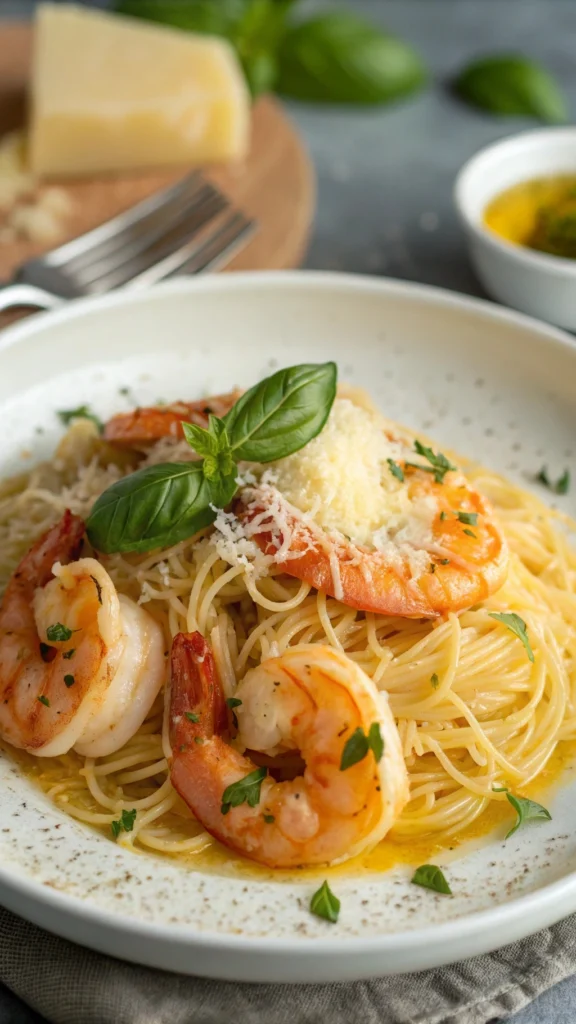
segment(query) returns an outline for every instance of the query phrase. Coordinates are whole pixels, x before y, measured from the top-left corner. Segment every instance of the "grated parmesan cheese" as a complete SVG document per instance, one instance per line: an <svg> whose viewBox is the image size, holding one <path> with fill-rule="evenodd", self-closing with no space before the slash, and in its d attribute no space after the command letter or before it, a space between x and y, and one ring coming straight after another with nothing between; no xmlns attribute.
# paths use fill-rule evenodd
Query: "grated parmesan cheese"
<svg viewBox="0 0 576 1024"><path fill-rule="evenodd" d="M412 576L416 577L428 569L429 559L426 549L433 544L432 525L436 511L434 497L428 496L411 500L406 485L391 473L388 461L414 460L414 454L407 441L387 438L381 416L367 407L362 407L347 398L337 398L324 431L302 450L275 464L263 474L262 483L276 487L289 503L327 532L336 531L355 545L381 552L394 564L401 565L407 560Z"/></svg>

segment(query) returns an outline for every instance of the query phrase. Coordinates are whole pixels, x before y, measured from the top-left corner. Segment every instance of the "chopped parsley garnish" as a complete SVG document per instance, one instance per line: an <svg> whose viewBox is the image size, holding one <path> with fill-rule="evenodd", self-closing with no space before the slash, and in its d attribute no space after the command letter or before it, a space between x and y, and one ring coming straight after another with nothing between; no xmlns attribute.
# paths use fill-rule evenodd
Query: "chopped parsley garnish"
<svg viewBox="0 0 576 1024"><path fill-rule="evenodd" d="M72 637L74 631L60 623L55 623L47 628L46 634L49 642L64 642L68 640Z"/></svg>
<svg viewBox="0 0 576 1024"><path fill-rule="evenodd" d="M195 736L194 738L194 742L199 745L202 745L204 742L204 738L200 736Z"/></svg>
<svg viewBox="0 0 576 1024"><path fill-rule="evenodd" d="M429 567L429 571L432 575L433 574L436 572L436 564L432 562L430 562Z"/></svg>
<svg viewBox="0 0 576 1024"><path fill-rule="evenodd" d="M343 771L358 763L365 758L371 749L377 762L379 762L383 754L384 742L381 735L379 722L371 723L367 736L359 726L347 740L342 753L340 765L340 770Z"/></svg>
<svg viewBox="0 0 576 1024"><path fill-rule="evenodd" d="M311 913L332 923L337 922L341 905L340 901L332 891L326 879L320 888L313 894L310 904L310 909Z"/></svg>
<svg viewBox="0 0 576 1024"><path fill-rule="evenodd" d="M441 521L442 521L446 520L447 516L446 512L442 510L439 517Z"/></svg>
<svg viewBox="0 0 576 1024"><path fill-rule="evenodd" d="M548 475L547 468L543 466L536 478L539 482L558 495L564 495L568 493L570 486L571 479L569 470L567 468L560 478L555 482L551 481Z"/></svg>
<svg viewBox="0 0 576 1024"><path fill-rule="evenodd" d="M103 430L103 423L90 409L88 405L81 405L75 409L65 410L60 410L56 413L64 426L69 426L72 421L76 419L87 419L93 422L101 434Z"/></svg>
<svg viewBox="0 0 576 1024"><path fill-rule="evenodd" d="M45 696L41 695L37 697L37 699L40 703L47 707L51 707L49 699Z"/></svg>
<svg viewBox="0 0 576 1024"><path fill-rule="evenodd" d="M439 559L439 564L442 565L446 565L450 564L450 559L446 558L442 558L444 559Z"/></svg>
<svg viewBox="0 0 576 1024"><path fill-rule="evenodd" d="M64 677L64 682L67 688L69 688L74 685L75 681L74 675L70 674L66 674Z"/></svg>
<svg viewBox="0 0 576 1024"><path fill-rule="evenodd" d="M468 528L463 529L463 533L471 537L476 539L477 535L471 530Z"/></svg>
<svg viewBox="0 0 576 1024"><path fill-rule="evenodd" d="M438 673L433 673L430 679L430 682L433 689L437 689L439 685L439 678L437 674Z"/></svg>
<svg viewBox="0 0 576 1024"><path fill-rule="evenodd" d="M73 657L75 653L75 649L71 649L66 652L63 653L63 658L67 660L69 660Z"/></svg>
<svg viewBox="0 0 576 1024"><path fill-rule="evenodd" d="M133 830L137 812L135 808L129 811L125 810L122 810L120 819L112 821L111 826L111 830L114 837L117 838L121 831L130 832Z"/></svg>
<svg viewBox="0 0 576 1024"><path fill-rule="evenodd" d="M392 458L388 458L387 461L391 474L397 479L401 482L404 482L405 476L402 467L396 462Z"/></svg>
<svg viewBox="0 0 576 1024"><path fill-rule="evenodd" d="M528 637L526 624L522 618L515 613L494 613L490 612L488 616L503 624L521 640L526 650L528 657L531 662L535 660L533 651Z"/></svg>
<svg viewBox="0 0 576 1024"><path fill-rule="evenodd" d="M430 864L426 864L417 868L411 880L412 883L432 890L442 894L451 895L452 891L443 873L439 867Z"/></svg>
<svg viewBox="0 0 576 1024"><path fill-rule="evenodd" d="M509 838L524 824L530 821L537 820L551 820L552 816L548 810L540 804L536 802L526 798L514 796L504 787L493 787L494 792L504 792L509 802L517 814L517 819L514 825L506 834L505 839Z"/></svg>
<svg viewBox="0 0 576 1024"><path fill-rule="evenodd" d="M418 439L414 443L414 448L415 452L424 458L431 464L431 468L420 466L415 467L434 474L436 482L442 484L445 476L448 471L455 471L456 467L447 458L442 452L434 453L432 449L424 445Z"/></svg>
<svg viewBox="0 0 576 1024"><path fill-rule="evenodd" d="M267 824L274 823L275 821L275 816L270 814L263 814L263 818L264 820Z"/></svg>
<svg viewBox="0 0 576 1024"><path fill-rule="evenodd" d="M267 774L267 770L264 766L248 774L248 775L227 787L224 791L222 798L221 809L221 814L227 814L231 808L234 808L246 802L250 808L257 806L260 800L260 793L262 783Z"/></svg>
<svg viewBox="0 0 576 1024"><path fill-rule="evenodd" d="M473 526L477 525L478 517L478 513L471 513L462 511L458 511L454 513L457 517L458 521L464 524Z"/></svg>
<svg viewBox="0 0 576 1024"><path fill-rule="evenodd" d="M200 719L198 714L191 712L185 712L185 717L190 721L194 723L198 723Z"/></svg>

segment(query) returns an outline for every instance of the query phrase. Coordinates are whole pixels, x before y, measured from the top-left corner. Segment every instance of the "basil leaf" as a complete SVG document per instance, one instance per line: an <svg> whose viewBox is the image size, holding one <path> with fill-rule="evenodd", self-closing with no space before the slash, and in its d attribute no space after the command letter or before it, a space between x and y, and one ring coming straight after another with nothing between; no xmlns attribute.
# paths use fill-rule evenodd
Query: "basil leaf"
<svg viewBox="0 0 576 1024"><path fill-rule="evenodd" d="M69 688L74 685L75 681L75 679L74 675L70 674L66 674L65 676L64 674L64 682L66 687Z"/></svg>
<svg viewBox="0 0 576 1024"><path fill-rule="evenodd" d="M439 867L430 864L426 864L417 868L411 880L412 883L432 890L442 894L451 895L452 891L443 873Z"/></svg>
<svg viewBox="0 0 576 1024"><path fill-rule="evenodd" d="M340 912L341 902L331 890L326 879L320 888L313 894L310 904L310 909L311 913L332 923L336 923Z"/></svg>
<svg viewBox="0 0 576 1024"><path fill-rule="evenodd" d="M510 804L515 810L517 814L517 819L514 825L505 836L505 840L512 836L521 826L527 822L540 819L551 820L552 816L548 810L540 804L532 800L516 796L506 791L506 796Z"/></svg>
<svg viewBox="0 0 576 1024"><path fill-rule="evenodd" d="M267 774L267 768L261 767L226 788L223 793L221 807L221 813L225 815L232 808L239 806L245 802L251 807L257 806L260 800L260 793L262 783Z"/></svg>
<svg viewBox="0 0 576 1024"><path fill-rule="evenodd" d="M454 83L454 90L466 102L487 111L501 115L524 115L550 123L566 122L568 116L566 102L553 78L538 64L520 55L499 55L475 60L459 74Z"/></svg>
<svg viewBox="0 0 576 1024"><path fill-rule="evenodd" d="M224 418L233 454L236 459L265 463L283 458L302 448L323 430L336 394L337 368L334 362L323 364L305 364L280 370L244 393Z"/></svg>
<svg viewBox="0 0 576 1024"><path fill-rule="evenodd" d="M526 624L522 618L515 613L488 613L490 617L503 624L521 640L526 650L528 657L532 663L535 659L528 636Z"/></svg>
<svg viewBox="0 0 576 1024"><path fill-rule="evenodd" d="M278 91L287 96L306 101L358 104L375 104L386 103L418 90L424 82L425 74L420 57L407 45L350 13L331 13L301 23L288 31L279 49L279 70Z"/></svg>
<svg viewBox="0 0 576 1024"><path fill-rule="evenodd" d="M205 457L202 467L205 478L213 481L233 474L236 467L231 453L231 449L225 425L222 420L210 413L209 420L209 430L194 424L182 421L182 427L186 441L197 454Z"/></svg>
<svg viewBox="0 0 576 1024"><path fill-rule="evenodd" d="M371 724L368 734L368 745L372 752L377 763L381 760L384 750L384 741L381 735L380 726L378 722L375 722Z"/></svg>
<svg viewBox="0 0 576 1024"><path fill-rule="evenodd" d="M86 524L87 534L94 547L103 553L126 552L144 552L171 545L191 536L214 521L216 513L211 506L223 507L229 503L237 489L235 473L209 481L203 473L203 463L169 463L149 466L115 482L96 501Z"/></svg>
<svg viewBox="0 0 576 1024"><path fill-rule="evenodd" d="M37 698L38 702L42 703L45 707L50 707L50 701L47 697L43 695L39 695Z"/></svg>
<svg viewBox="0 0 576 1024"><path fill-rule="evenodd" d="M369 747L368 739L360 726L352 734L345 743L341 757L340 767L340 771L344 771L364 759L368 753Z"/></svg>
<svg viewBox="0 0 576 1024"><path fill-rule="evenodd" d="M220 449L219 440L211 431L192 423L182 421L181 424L185 439L192 449L200 456L218 456Z"/></svg>

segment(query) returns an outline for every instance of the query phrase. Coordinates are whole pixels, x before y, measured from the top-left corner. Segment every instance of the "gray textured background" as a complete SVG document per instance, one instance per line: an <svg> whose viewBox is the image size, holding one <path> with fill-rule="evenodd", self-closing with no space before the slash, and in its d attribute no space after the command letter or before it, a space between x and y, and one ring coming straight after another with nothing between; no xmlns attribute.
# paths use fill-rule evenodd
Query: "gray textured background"
<svg viewBox="0 0 576 1024"><path fill-rule="evenodd" d="M306 139L317 169L319 186L318 213L306 266L392 276L431 283L473 294L483 294L469 268L463 241L451 204L452 182L461 164L482 145L529 125L521 120L498 121L468 109L450 97L443 83L470 57L489 50L520 51L540 59L553 71L571 100L573 117L576 113L576 0L347 0L349 6L412 42L421 52L430 70L431 82L427 93L392 108L365 112L291 105L291 110ZM571 1024L576 1018L576 978L554 987L508 1024ZM0 1024L41 1024L41 1020L7 991L0 988ZM0 0L0 17L25 17L35 5L27 0ZM327 4L309 2L309 7L324 8Z"/></svg>

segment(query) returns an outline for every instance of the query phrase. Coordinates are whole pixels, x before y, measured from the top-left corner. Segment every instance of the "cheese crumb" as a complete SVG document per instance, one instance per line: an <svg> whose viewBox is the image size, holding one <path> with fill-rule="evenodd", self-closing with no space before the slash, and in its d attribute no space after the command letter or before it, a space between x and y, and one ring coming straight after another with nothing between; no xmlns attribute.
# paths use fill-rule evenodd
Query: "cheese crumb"
<svg viewBox="0 0 576 1024"><path fill-rule="evenodd" d="M410 500L407 486L391 473L389 459L396 463L415 458L408 442L400 438L392 440L386 435L385 422L380 415L345 398L337 398L324 430L302 450L280 461L264 473L262 483L274 485L290 503L302 512L311 516L316 524L327 531L338 531L354 544L374 550L387 551L391 540L398 546L409 545L420 548L431 542L431 525L435 512L434 499Z"/></svg>

